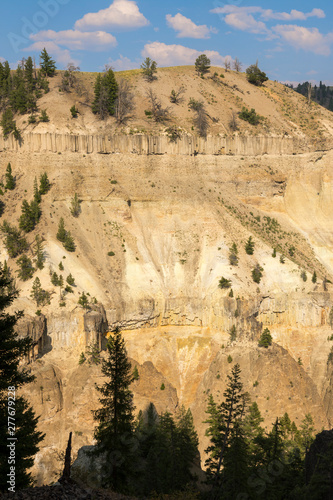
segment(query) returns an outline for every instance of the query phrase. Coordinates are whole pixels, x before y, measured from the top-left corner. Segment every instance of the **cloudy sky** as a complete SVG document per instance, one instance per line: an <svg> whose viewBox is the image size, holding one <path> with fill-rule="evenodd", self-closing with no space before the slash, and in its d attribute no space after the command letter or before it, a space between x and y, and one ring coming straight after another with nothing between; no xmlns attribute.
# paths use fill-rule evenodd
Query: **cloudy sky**
<svg viewBox="0 0 333 500"><path fill-rule="evenodd" d="M82 71L101 71L107 63L117 70L138 68L144 58L148 56L157 61L159 66L193 64L199 54L206 53L214 65L223 65L225 57L233 60L236 56L243 64L243 70L258 59L260 68L273 80L295 82L311 81L316 82L320 80L333 86L333 66L332 62L333 40L333 1L321 0L315 3L309 0L278 0L256 2L241 0L230 1L214 0L207 2L200 0L170 0L163 2L156 0L48 0L10 0L2 4L0 22L0 61L8 60L13 68L19 60L30 55L35 56L37 62L40 51L45 47L56 61L58 68L63 69L69 61L79 65Z"/></svg>

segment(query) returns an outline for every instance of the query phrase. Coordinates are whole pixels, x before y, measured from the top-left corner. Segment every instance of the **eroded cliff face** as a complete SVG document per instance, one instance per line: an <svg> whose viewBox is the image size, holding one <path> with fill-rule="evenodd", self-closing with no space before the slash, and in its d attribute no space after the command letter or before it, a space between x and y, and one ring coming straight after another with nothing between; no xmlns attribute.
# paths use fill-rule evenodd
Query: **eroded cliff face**
<svg viewBox="0 0 333 500"><path fill-rule="evenodd" d="M206 444L204 423L207 391L212 391L218 401L222 396L228 374L234 362L240 363L244 388L258 404L268 426L286 411L298 425L307 413L311 413L319 430L332 422L332 364L327 360L332 346L330 319L333 286L323 278L333 281L331 270L333 224L330 215L333 153L314 152L295 155L233 156L214 155L180 156L146 156L134 154L28 153L2 152L2 166L10 160L17 179L16 191L3 195L6 206L2 219L18 220L22 198L32 197L34 177L46 171L52 184L50 192L42 198L42 218L35 232L27 237L31 243L36 232L44 237L45 268L37 273L44 288L53 293L50 305L43 307L44 321L40 337L39 358L30 364L37 380L24 390L40 419L40 427L46 434L35 468L39 482L54 480L50 473L58 467L57 455L64 450L69 431L73 431L74 450L92 443L94 426L92 411L98 406L98 394L94 386L103 382L99 365L79 364L80 354L93 342L102 347L109 332L117 325L122 329L133 366L137 365L141 377L133 385L137 411L153 401L158 411L173 411L181 404L191 408L199 434L202 457ZM50 271L58 272L60 260L64 268L63 275L73 274L75 281L74 293L65 296L66 307L58 307L59 290L51 286ZM32 325L36 307L30 298L31 282L24 282L15 309L25 309L27 320ZM60 216L75 239L76 250L73 254L66 251L55 237ZM265 326L270 329L275 344L269 349L258 348L258 337ZM74 192L81 199L81 213L77 219L69 211ZM77 304L81 292L90 293L91 311L87 312ZM234 242L238 247L238 267L229 264L229 249ZM231 280L233 295L217 286L221 276ZM251 234L255 243L255 255L247 255L243 247ZM254 283L251 272L258 263L264 272L260 283ZM236 326L236 341L231 342L229 333L232 326ZM21 324L20 330L24 335L35 327ZM315 269L318 277L317 284L310 280ZM302 269L307 275L307 282L300 277ZM1 247L2 260L9 257ZM285 263L280 262L280 254L285 255ZM274 246L278 257L271 257Z"/></svg>

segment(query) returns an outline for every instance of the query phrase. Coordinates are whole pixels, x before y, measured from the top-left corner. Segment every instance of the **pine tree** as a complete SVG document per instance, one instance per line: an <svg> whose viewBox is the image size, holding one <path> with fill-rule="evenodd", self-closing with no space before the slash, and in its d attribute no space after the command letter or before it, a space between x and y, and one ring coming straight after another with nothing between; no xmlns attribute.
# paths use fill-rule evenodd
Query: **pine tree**
<svg viewBox="0 0 333 500"><path fill-rule="evenodd" d="M317 276L316 271L314 271L312 277L312 283L314 283L314 285L317 281Z"/></svg>
<svg viewBox="0 0 333 500"><path fill-rule="evenodd" d="M66 237L64 242L63 243L64 248L68 251L70 252L74 252L76 248L74 240L69 230L66 234Z"/></svg>
<svg viewBox="0 0 333 500"><path fill-rule="evenodd" d="M41 194L38 188L37 182L37 178L35 176L33 189L34 195L34 200L38 203L42 202L41 201Z"/></svg>
<svg viewBox="0 0 333 500"><path fill-rule="evenodd" d="M35 258L36 268L40 270L44 268L44 261L45 259L43 251L43 239L38 235L36 235L35 239L34 252Z"/></svg>
<svg viewBox="0 0 333 500"><path fill-rule="evenodd" d="M67 233L67 232L65 229L64 223L64 219L62 218L60 218L57 234L56 236L58 240L64 243L66 239Z"/></svg>
<svg viewBox="0 0 333 500"><path fill-rule="evenodd" d="M75 280L71 273L67 276L66 281L70 286L74 286L75 284Z"/></svg>
<svg viewBox="0 0 333 500"><path fill-rule="evenodd" d="M252 239L252 236L250 236L246 243L245 248L245 250L248 255L253 255L254 251L254 245L255 245Z"/></svg>
<svg viewBox="0 0 333 500"><path fill-rule="evenodd" d="M6 169L5 180L6 178L5 184L5 188L11 190L13 190L14 189L16 184L15 179L12 174L11 162L10 164L9 162Z"/></svg>
<svg viewBox="0 0 333 500"><path fill-rule="evenodd" d="M40 180L39 193L42 195L46 194L50 188L50 183L46 172L45 171L42 175L41 173Z"/></svg>
<svg viewBox="0 0 333 500"><path fill-rule="evenodd" d="M131 365L127 358L127 354L124 341L118 328L110 336L107 346L108 358L102 362L102 374L107 377L107 381L97 388L101 395L100 402L102 407L94 412L94 417L98 424L95 430L94 436L96 440L96 446L95 453L104 457L103 476L104 486L110 486L116 491L125 490L133 470L134 453L130 445L134 436L134 412L133 395L129 388L132 382Z"/></svg>
<svg viewBox="0 0 333 500"><path fill-rule="evenodd" d="M19 265L19 269L17 271L19 277L22 281L26 281L32 278L33 275L35 270L34 270L32 262L30 258L29 258L24 254L18 259L17 260L17 264Z"/></svg>
<svg viewBox="0 0 333 500"><path fill-rule="evenodd" d="M268 348L272 343L272 337L268 328L265 328L261 335L261 336L258 343L259 347L263 347Z"/></svg>
<svg viewBox="0 0 333 500"><path fill-rule="evenodd" d="M118 85L115 78L114 72L110 69L102 76L98 74L95 85L95 98L92 104L92 109L93 113L97 114L98 113L101 119L104 119L107 114L112 115L115 113L115 102L117 98Z"/></svg>
<svg viewBox="0 0 333 500"><path fill-rule="evenodd" d="M141 65L142 72L144 76L147 81L152 82L155 78L156 80L155 74L157 71L157 63L149 58L148 56Z"/></svg>
<svg viewBox="0 0 333 500"><path fill-rule="evenodd" d="M55 61L50 57L45 48L41 51L40 58L40 67L43 74L50 77L54 76L56 68L55 63Z"/></svg>
<svg viewBox="0 0 333 500"><path fill-rule="evenodd" d="M33 62L31 56L29 56L25 62L24 71L25 80L27 85L28 92L32 92L34 88L34 83L33 66Z"/></svg>
<svg viewBox="0 0 333 500"><path fill-rule="evenodd" d="M14 329L18 319L22 316L21 312L10 315L4 311L13 302L17 295L12 279L5 274L4 269L0 263L0 492L6 492L9 486L7 482L10 469L8 461L8 446L10 438L15 437L16 459L16 490L32 485L31 475L28 471L33 463L33 457L38 451L38 445L44 436L36 430L38 420L24 398L16 395L15 408L15 422L16 428L13 436L9 434L8 423L8 395L25 384L33 381L33 377L24 368L19 369L20 360L31 349L33 344L31 338L19 339Z"/></svg>
<svg viewBox="0 0 333 500"><path fill-rule="evenodd" d="M244 416L246 404L246 398L242 391L243 385L240 380L240 368L239 364L235 364L232 369L231 375L227 375L228 381L227 387L224 393L224 401L217 407L212 397L209 401L209 406L208 410L211 417L212 422L207 430L207 435L211 437L211 444L205 451L211 455L206 461L208 478L212 486L211 492L212 498L216 499L220 498L220 492L223 480L223 474L222 470L224 465L226 451L231 438L235 436L236 429L242 420Z"/></svg>
<svg viewBox="0 0 333 500"><path fill-rule="evenodd" d="M30 295L32 299L36 301L36 303L37 307L46 305L50 300L50 293L44 290L41 285L40 278L36 277L33 283L32 289Z"/></svg>
<svg viewBox="0 0 333 500"><path fill-rule="evenodd" d="M28 250L28 244L24 236L22 236L20 231L13 226L12 226L6 221L0 226L0 230L5 236L5 246L7 250L10 257L14 258L24 252Z"/></svg>

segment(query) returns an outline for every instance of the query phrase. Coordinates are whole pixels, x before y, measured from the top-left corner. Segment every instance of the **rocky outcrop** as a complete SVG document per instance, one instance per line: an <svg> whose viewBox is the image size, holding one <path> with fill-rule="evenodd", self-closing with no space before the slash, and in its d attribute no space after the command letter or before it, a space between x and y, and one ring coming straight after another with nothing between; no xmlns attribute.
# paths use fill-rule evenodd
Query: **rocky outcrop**
<svg viewBox="0 0 333 500"><path fill-rule="evenodd" d="M24 317L18 323L17 328L19 337L23 338L28 337L32 339L34 345L27 355L27 361L29 362L44 354L46 352L48 343L47 334L47 320L45 316L41 314L40 316L36 316L33 318L28 316Z"/></svg>
<svg viewBox="0 0 333 500"><path fill-rule="evenodd" d="M332 144L326 143L310 143L305 139L283 136L242 136L236 135L231 137L211 136L205 138L193 136L183 136L176 141L172 141L166 136L132 135L79 135L47 133L26 133L22 135L22 140L18 141L11 135L6 139L0 134L0 151L11 151L35 153L53 152L54 153L73 152L90 154L95 153L109 154L120 153L129 153L141 155L162 155L166 154L187 155L205 154L210 155L232 155L297 154L302 152L331 149Z"/></svg>

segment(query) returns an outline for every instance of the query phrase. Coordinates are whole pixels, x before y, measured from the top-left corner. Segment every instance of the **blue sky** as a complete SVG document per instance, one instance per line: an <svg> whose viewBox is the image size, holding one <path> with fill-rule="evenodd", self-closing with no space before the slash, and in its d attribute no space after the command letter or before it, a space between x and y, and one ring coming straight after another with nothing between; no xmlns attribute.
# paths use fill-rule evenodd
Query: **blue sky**
<svg viewBox="0 0 333 500"><path fill-rule="evenodd" d="M265 2L239 0L231 1L213 0L207 3L200 0L171 0L164 2L152 0L44 0L11 0L2 5L0 23L0 61L8 60L14 69L21 57L36 56L36 62L44 46L56 61L58 68L63 69L70 61L80 66L82 71L101 71L107 63L116 70L138 68L145 57L151 57L161 66L170 66L193 63L199 54L206 53L214 64L223 66L226 57L232 61L236 56L243 64L243 70L258 59L260 68L273 80L293 82L320 81L333 85L333 66L332 62L333 40L333 3L325 0L314 3L308 0L290 2L285 0Z"/></svg>

